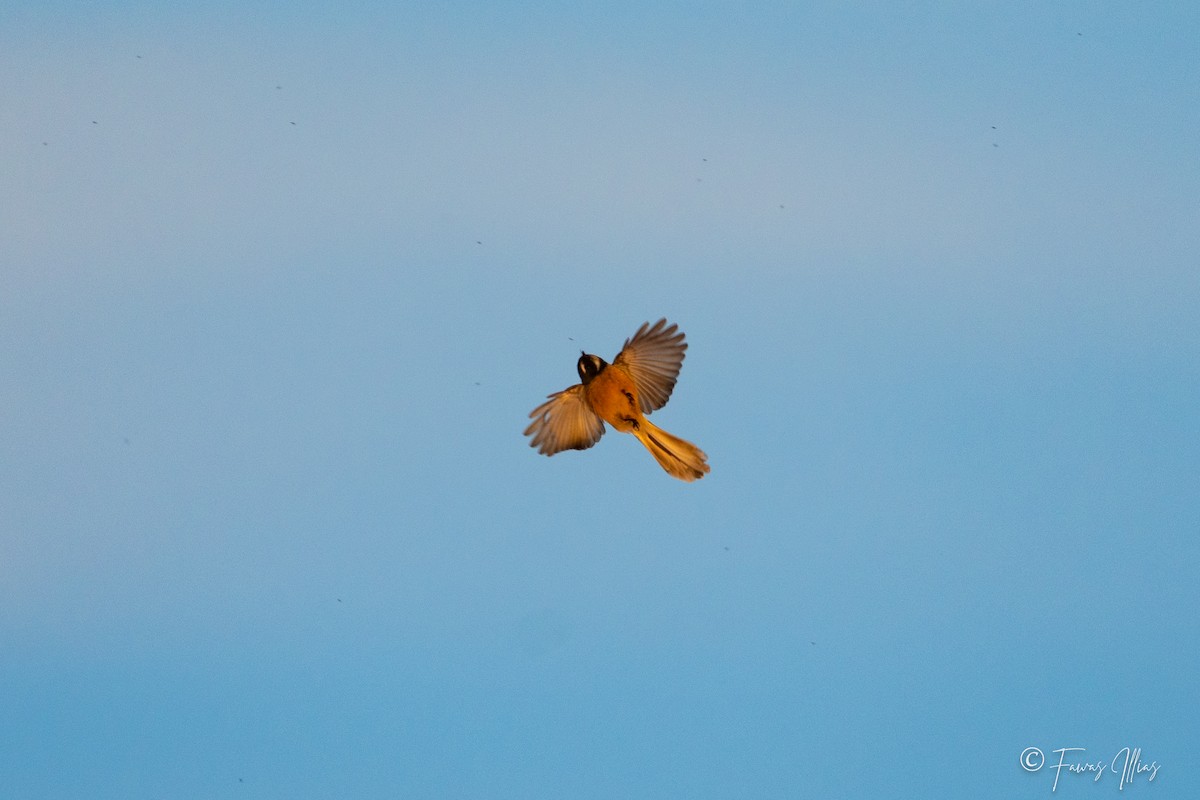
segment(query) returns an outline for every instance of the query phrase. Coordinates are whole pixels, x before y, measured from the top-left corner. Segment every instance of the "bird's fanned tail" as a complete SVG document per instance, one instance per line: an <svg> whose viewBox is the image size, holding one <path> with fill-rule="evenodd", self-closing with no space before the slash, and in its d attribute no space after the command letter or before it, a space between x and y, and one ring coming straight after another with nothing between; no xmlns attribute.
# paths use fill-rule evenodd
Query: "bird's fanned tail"
<svg viewBox="0 0 1200 800"><path fill-rule="evenodd" d="M663 430L647 420L643 420L638 428L633 432L664 470L674 477L689 482L701 478L710 471L706 454L694 445Z"/></svg>

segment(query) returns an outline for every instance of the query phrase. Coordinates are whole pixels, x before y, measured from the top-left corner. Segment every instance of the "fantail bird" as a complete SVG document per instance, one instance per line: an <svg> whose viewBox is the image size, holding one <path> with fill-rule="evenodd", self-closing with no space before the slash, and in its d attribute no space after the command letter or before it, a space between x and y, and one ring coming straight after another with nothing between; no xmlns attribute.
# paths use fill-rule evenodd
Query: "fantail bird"
<svg viewBox="0 0 1200 800"><path fill-rule="evenodd" d="M529 414L533 421L524 432L541 454L552 455L567 449L586 449L592 447L605 432L604 421L620 432L633 433L668 473L689 483L711 471L705 453L691 443L670 434L646 420L645 416L665 405L674 387L687 347L683 334L676 325L661 319L651 327L648 322L643 324L610 364L595 355L583 353L576 364L581 383L550 395L549 399Z"/></svg>

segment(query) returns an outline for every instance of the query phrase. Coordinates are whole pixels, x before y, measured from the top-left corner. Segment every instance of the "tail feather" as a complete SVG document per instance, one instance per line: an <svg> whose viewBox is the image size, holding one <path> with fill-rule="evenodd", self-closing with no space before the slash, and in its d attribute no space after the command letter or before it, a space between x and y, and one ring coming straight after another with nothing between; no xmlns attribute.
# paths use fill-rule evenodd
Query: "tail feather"
<svg viewBox="0 0 1200 800"><path fill-rule="evenodd" d="M642 420L640 427L633 432L665 471L677 478L688 482L701 478L710 471L706 454L694 445L665 431L646 420Z"/></svg>

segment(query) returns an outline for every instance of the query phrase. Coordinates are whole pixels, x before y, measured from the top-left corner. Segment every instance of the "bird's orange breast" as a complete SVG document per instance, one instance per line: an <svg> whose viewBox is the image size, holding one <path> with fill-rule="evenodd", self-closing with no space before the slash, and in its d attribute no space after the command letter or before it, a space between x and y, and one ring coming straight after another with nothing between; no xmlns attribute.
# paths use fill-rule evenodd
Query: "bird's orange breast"
<svg viewBox="0 0 1200 800"><path fill-rule="evenodd" d="M633 430L642 416L640 410L636 387L632 379L624 369L609 364L585 386L585 396L593 411L616 430L626 432Z"/></svg>

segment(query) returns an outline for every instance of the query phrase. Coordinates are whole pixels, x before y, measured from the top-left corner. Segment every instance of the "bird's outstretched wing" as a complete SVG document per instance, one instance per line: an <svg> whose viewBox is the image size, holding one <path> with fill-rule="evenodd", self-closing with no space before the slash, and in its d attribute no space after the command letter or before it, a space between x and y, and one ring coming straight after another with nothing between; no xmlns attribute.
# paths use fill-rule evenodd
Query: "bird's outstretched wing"
<svg viewBox="0 0 1200 800"><path fill-rule="evenodd" d="M567 449L586 449L598 442L605 430L602 420L590 408L583 397L583 385L577 384L568 389L549 395L548 400L529 413L533 421L523 433L532 437L530 446L537 447L542 454L551 455Z"/></svg>
<svg viewBox="0 0 1200 800"><path fill-rule="evenodd" d="M648 414L666 404L676 382L687 347L684 335L675 323L668 326L665 317L654 324L644 323L631 339L627 339L621 351L614 360L614 365L626 368L635 382L642 413Z"/></svg>

